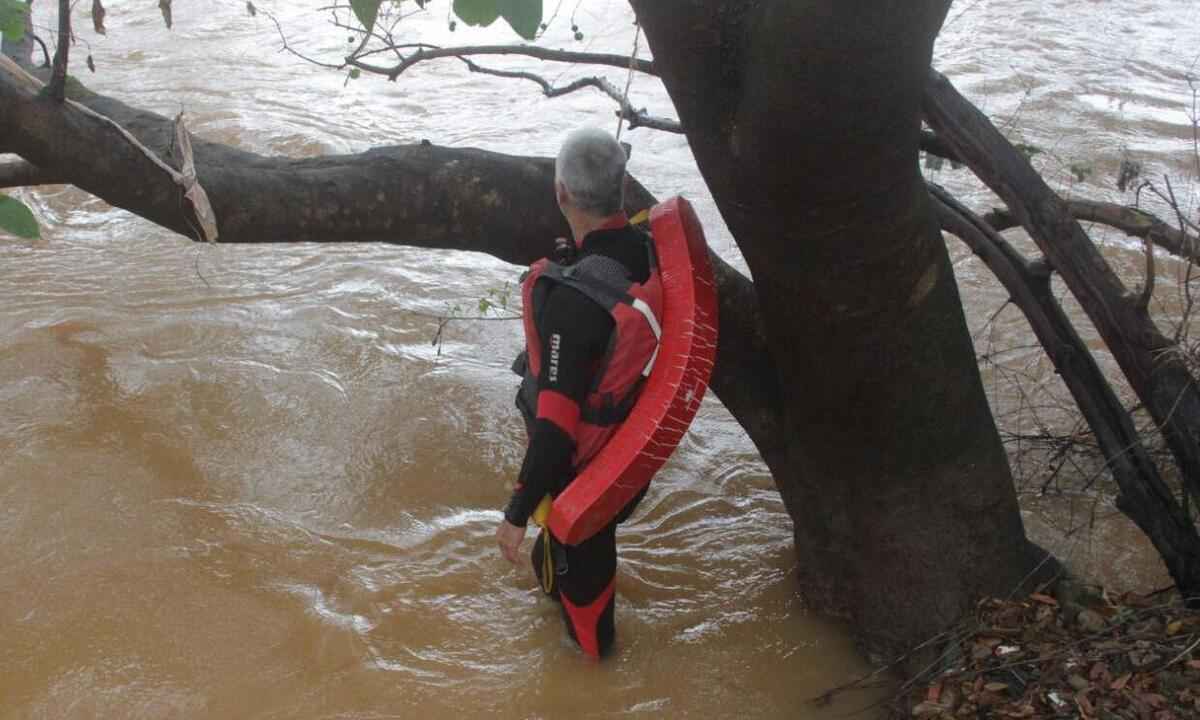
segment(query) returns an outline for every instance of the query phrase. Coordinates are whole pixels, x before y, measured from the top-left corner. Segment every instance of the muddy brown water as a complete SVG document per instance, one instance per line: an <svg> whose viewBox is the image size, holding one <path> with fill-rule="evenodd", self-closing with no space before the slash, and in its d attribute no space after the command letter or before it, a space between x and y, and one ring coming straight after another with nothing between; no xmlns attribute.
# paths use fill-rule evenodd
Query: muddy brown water
<svg viewBox="0 0 1200 720"><path fill-rule="evenodd" d="M789 520L753 447L717 402L710 402L620 539L618 652L601 666L586 662L564 639L555 607L539 599L529 570L509 568L493 549L492 532L523 451L508 362L520 342L515 323L453 322L435 347L436 316L515 281L519 270L487 257L376 246L199 247L68 187L17 193L35 207L45 231L41 242L0 241L0 717L10 718L759 717L839 717L876 699L867 692L822 709L805 700L868 669L843 628L806 614L795 584ZM197 134L264 152L313 155L421 139L521 153L551 153L567 129L612 118L605 100L583 94L547 101L529 87L488 83L447 63L415 69L399 83L346 79L278 52L273 25L232 2L176 3L174 31L166 32L152 3L111 1L105 39L83 28L80 47L97 61L92 87L162 113L187 109ZM1186 72L1195 65L1200 22L1189 1L1074 3L1000 0L957 4L938 47L938 65L1024 140L1048 149L1038 160L1060 190L1120 200L1112 180L1124 146L1156 173L1169 172L1192 207L1199 191L1190 173ZM1056 392L1012 309L987 322L1005 297L968 252L950 243L979 346L1036 378L1023 395L990 368L985 375L999 416L1007 418ZM1065 533L1064 506L1112 508L1104 492L1029 499L1026 516L1032 534L1110 582L1154 583L1162 574L1136 533L1116 519L1100 541ZM695 199L716 248L738 258L681 138L639 130L624 135L635 145L631 169L659 195L681 192ZM307 8L263 1L303 51L337 58L347 36ZM590 49L628 52L633 35L622 3L588 1L576 14ZM434 42L508 39L485 30L448 35L443 8L405 21ZM1102 236L1106 254L1136 280L1138 247L1113 233ZM983 207L986 194L949 167L927 172ZM638 78L631 94L655 113L671 114L664 91ZM1170 313L1180 267L1164 258L1158 292ZM1085 161L1095 173L1078 184L1068 166ZM559 17L550 35L565 46L569 23ZM39 7L39 26L54 19Z"/></svg>

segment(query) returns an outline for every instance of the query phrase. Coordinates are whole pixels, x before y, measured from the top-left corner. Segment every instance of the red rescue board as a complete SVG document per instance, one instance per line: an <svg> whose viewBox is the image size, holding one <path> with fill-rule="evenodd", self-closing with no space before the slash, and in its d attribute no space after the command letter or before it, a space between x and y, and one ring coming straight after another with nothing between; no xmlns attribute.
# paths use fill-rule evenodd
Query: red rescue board
<svg viewBox="0 0 1200 720"><path fill-rule="evenodd" d="M681 197L674 197L651 209L650 224L663 286L662 335L654 366L640 396L627 419L599 453L555 500L548 516L549 529L558 540L573 546L593 536L613 519L647 484L680 442L695 415L708 386L717 346L718 312L716 287L703 230L691 204Z"/></svg>

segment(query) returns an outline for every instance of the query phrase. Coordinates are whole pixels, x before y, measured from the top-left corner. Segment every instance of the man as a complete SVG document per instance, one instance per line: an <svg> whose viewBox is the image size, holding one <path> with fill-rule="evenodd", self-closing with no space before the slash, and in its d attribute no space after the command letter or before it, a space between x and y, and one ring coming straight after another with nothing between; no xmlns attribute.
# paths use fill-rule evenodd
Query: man
<svg viewBox="0 0 1200 720"><path fill-rule="evenodd" d="M610 135L594 128L571 132L557 156L555 187L557 201L572 230L574 257L566 269L559 265L536 264L524 287L527 350L515 368L526 376L517 400L526 416L529 445L514 492L495 536L505 558L516 564L529 519L546 496L556 497L601 448L627 414L656 347L657 322L626 312L615 320L611 298L642 299L641 308L661 317L661 301L649 237L632 227L622 209L626 153ZM569 634L588 655L599 657L610 651L615 633L613 617L616 564L615 526L629 515L642 496L638 494L620 514L595 535L574 546L563 545L544 529L533 546L533 566L545 593L560 601Z"/></svg>

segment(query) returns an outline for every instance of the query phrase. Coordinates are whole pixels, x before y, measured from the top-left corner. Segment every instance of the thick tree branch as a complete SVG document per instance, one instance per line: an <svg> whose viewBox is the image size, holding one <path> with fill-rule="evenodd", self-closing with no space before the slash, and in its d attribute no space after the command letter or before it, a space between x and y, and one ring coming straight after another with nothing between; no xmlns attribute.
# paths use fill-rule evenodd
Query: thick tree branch
<svg viewBox="0 0 1200 720"><path fill-rule="evenodd" d="M636 71L651 75L657 75L653 61L641 59L631 60L627 55L575 52L528 45L481 45L449 47L424 46L404 57L402 61L393 66L383 67L361 62L358 56L352 55L346 58L346 64L366 72L383 75L394 81L400 75L413 66L424 61L442 58L494 55L525 56L547 61L560 62L582 65L602 65L628 70L631 66Z"/></svg>
<svg viewBox="0 0 1200 720"><path fill-rule="evenodd" d="M1148 240L1178 257L1200 263L1200 239L1168 224L1149 212L1136 208L1103 202L1076 199L1066 201L1068 210L1078 221L1103 224L1118 229L1130 236ZM930 130L923 130L920 145L922 151L959 163L965 163L952 146ZM995 208L981 219L1000 232L1021 224L1007 208Z"/></svg>
<svg viewBox="0 0 1200 720"><path fill-rule="evenodd" d="M920 138L920 149L924 152L949 160L956 163L962 163L961 159L954 150L931 130L923 129Z"/></svg>
<svg viewBox="0 0 1200 720"><path fill-rule="evenodd" d="M1072 215L1065 201L1057 196L1017 150L1013 148L984 115L961 96L944 76L932 70L925 96L924 115L931 126L993 191L1004 200L1081 304L1166 439L1180 467L1187 492L1200 499L1200 395L1175 343L1162 335L1134 294L1123 285ZM1185 592L1200 593L1200 558L1195 558L1191 575L1179 585Z"/></svg>
<svg viewBox="0 0 1200 720"><path fill-rule="evenodd" d="M1066 200L1066 206L1071 215L1079 221L1098 223L1120 230L1130 236L1148 240L1178 257L1200 263L1200 240L1166 223L1151 213L1136 208L1109 203L1084 200ZM1021 224L1010 210L997 208L983 216L983 220L997 230L1003 231Z"/></svg>
<svg viewBox="0 0 1200 720"><path fill-rule="evenodd" d="M0 100L9 99L8 103L0 105L7 114L0 114L0 131L8 121L12 123L13 132L0 134L7 137L22 157L38 166L65 168L80 164L83 156L90 155L92 161L104 161L95 144L90 147L72 147L72 141L89 134L95 143L105 142L108 150L124 157L135 158L141 164L139 177L144 185L168 196L174 196L182 209L187 208L193 211L184 215L184 219L193 232L206 239L215 239L215 221L211 207L191 168L190 139L181 125L182 115L171 127L172 148L181 148L176 160L183 169L182 173L163 161L171 152L156 152L148 148L120 124L104 114L70 99L43 101L42 83L6 57L0 56L0 76L12 83L0 85ZM34 127L34 145L23 141L21 130ZM63 157L64 146L74 153Z"/></svg>
<svg viewBox="0 0 1200 720"><path fill-rule="evenodd" d="M61 173L36 166L23 160L18 159L6 162L0 162L0 189L7 188L43 185L62 184L67 182L66 176Z"/></svg>
<svg viewBox="0 0 1200 720"><path fill-rule="evenodd" d="M554 159L521 157L470 149L438 147L430 143L376 148L358 155L297 159L263 156L195 138L193 142L197 175L216 211L222 243L300 242L382 242L420 247L484 252L514 264L527 264L547 254L555 237L570 233L553 197ZM0 66L0 137L10 138L28 161L47 168L62 168L68 182L191 239L193 222L181 205L179 191L163 184L128 182L152 171L145 157L117 141L115 130L91 122L70 104L56 105L37 99L38 86ZM766 344L753 285L749 279L712 254L720 294L720 343L711 386L766 458L778 459L784 445L781 395ZM71 86L72 100L114 120L156 153L169 156L173 126L168 119ZM626 191L627 209L635 212L655 203L654 197L632 178Z"/></svg>
<svg viewBox="0 0 1200 720"><path fill-rule="evenodd" d="M1033 267L992 227L935 184L929 187L942 228L962 239L996 276L1024 315L1091 428L1121 492L1120 506L1151 540L1175 577L1188 577L1200 560L1200 535L1157 471L1127 413L1051 290L1048 271Z"/></svg>

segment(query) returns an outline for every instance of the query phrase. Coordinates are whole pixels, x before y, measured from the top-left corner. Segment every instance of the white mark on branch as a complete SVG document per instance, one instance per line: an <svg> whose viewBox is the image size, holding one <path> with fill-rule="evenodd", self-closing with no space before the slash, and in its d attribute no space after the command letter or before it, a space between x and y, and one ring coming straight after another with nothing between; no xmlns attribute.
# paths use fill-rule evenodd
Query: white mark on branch
<svg viewBox="0 0 1200 720"><path fill-rule="evenodd" d="M204 240L208 242L215 242L219 236L216 220L216 216L206 192L197 178L190 136L184 121L184 113L180 112L174 121L175 139L175 146L181 153L181 168L176 180L183 188L185 197L191 205L194 215L200 223L200 230Z"/></svg>

